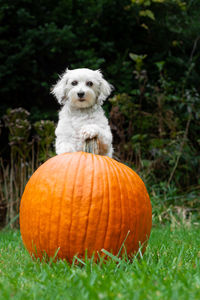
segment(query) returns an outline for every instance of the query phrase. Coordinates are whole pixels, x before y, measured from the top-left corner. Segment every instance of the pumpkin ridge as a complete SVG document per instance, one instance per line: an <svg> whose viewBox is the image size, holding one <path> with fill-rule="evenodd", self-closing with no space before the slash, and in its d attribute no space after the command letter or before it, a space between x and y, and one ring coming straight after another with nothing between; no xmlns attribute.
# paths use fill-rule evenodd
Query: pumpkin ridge
<svg viewBox="0 0 200 300"><path fill-rule="evenodd" d="M110 207L111 203L110 205L111 200L110 202L111 189L111 185L109 175L109 167L107 157L104 157L104 161L106 162L105 164L106 170L105 175L106 173L106 180L108 187L107 186L108 191L108 195L107 200L108 203L107 208L107 216L108 214L106 228L104 236L104 239L103 248L106 249L106 246L105 245L108 232L108 229L110 221L110 209L111 211Z"/></svg>
<svg viewBox="0 0 200 300"><path fill-rule="evenodd" d="M38 225L36 229L37 232L35 232L36 238L37 241L38 238L38 244L39 244L37 248L36 246L36 241L35 242L34 240L34 236L32 236L32 246L33 250L32 248L33 253L36 252L36 256L38 255L42 257L42 253L38 253L38 249L36 248L42 249L41 248L40 231L40 221L41 217L40 219L41 213L41 205L38 209L38 213L35 216L35 221ZM37 187L39 182L40 184L40 178L39 180L40 172L41 169L40 169L37 175L37 178L36 178L34 183ZM39 199L42 193L41 189L40 192L38 196ZM31 204L33 203L32 201L34 201L32 197L32 199ZM28 195L30 198L30 191ZM30 212L32 211L30 208ZM30 219L31 221L31 216Z"/></svg>
<svg viewBox="0 0 200 300"><path fill-rule="evenodd" d="M121 214L119 228L120 226L120 232L117 243L116 244L117 252L121 245L119 245L119 244L121 240L122 230L123 218L124 220L122 208L123 207L122 202L123 202L122 199L122 195L121 197L122 191L122 186L121 181L119 177L119 173L120 169L118 166L118 165L114 160L110 159L109 161L112 165L113 174L115 174L115 176L117 179L117 183L118 183L120 199L119 200L120 208L119 210ZM116 254L118 253L113 253ZM114 252L114 249L113 250Z"/></svg>
<svg viewBox="0 0 200 300"><path fill-rule="evenodd" d="M60 241L61 229L60 231L61 225L60 226L62 214L63 213L60 213L58 221L58 227L57 240L57 244L59 248ZM60 199L60 210L61 212L63 211L62 208L64 200L64 197L63 197L66 187L66 185L63 185L62 191ZM63 181L66 182L66 178L68 177L68 171L72 163L72 159L70 159L69 162L68 167L66 168L64 176ZM66 162L67 161L63 162L66 163Z"/></svg>
<svg viewBox="0 0 200 300"><path fill-rule="evenodd" d="M135 180L140 181L140 193L142 193L142 194L144 198L143 198L145 201L144 207L146 208L143 211L145 212L145 216L144 217L144 212L142 216L140 211L140 215L139 217L138 212L139 210L137 205L136 224L135 231L137 234L135 237L135 241L141 242L142 244L142 246L144 246L146 242L149 238L149 236L147 233L144 241L140 241L138 238L139 235L144 235L142 234L141 233L141 229L140 231L138 219L140 218L140 221L143 225L142 218L143 220L146 216L148 210L149 212L149 208L147 208L147 204L146 197L148 197L149 199L148 191L147 193L146 187L144 183L137 173L134 172L132 175L133 176L134 174ZM144 223L147 227L148 228L147 232L149 232L149 225L148 227L145 221ZM141 228L143 228L142 233L146 230L144 230L144 227ZM150 199L149 200L150 207L151 209ZM132 173L131 171L128 170L130 174ZM144 191L146 196L145 198L144 196ZM144 252L144 250L142 247L142 252ZM143 189L141 192L141 187ZM150 228L151 230L151 226L150 224ZM128 169L126 168L125 168L126 170ZM134 245L136 244L135 242ZM132 188L132 185L131 186Z"/></svg>
<svg viewBox="0 0 200 300"><path fill-rule="evenodd" d="M43 185L41 185L41 177L39 183L37 186L39 186L39 193L37 196L38 202L40 202L40 205L37 205L38 209L39 218L37 220L36 218L37 230L37 236L36 240L38 240L39 247L38 247L40 250L40 258L42 258L44 254L41 240L41 234L42 230L41 229L42 224L41 222L43 218L42 216L41 218L41 200L43 197ZM39 168L36 172L38 172L39 176L41 176L41 172L43 172L43 169L41 168L44 168L46 172L47 167L48 165L48 168L54 167L54 164L52 159L49 159L41 166ZM49 254L50 252L50 246L48 242L47 243L46 254ZM49 222L49 232L51 232L51 222ZM49 221L51 217L51 213L52 209L51 209L50 208ZM50 235L47 239L47 241L50 241ZM53 204L52 205L52 201L50 201L51 208ZM54 182L54 187L55 189L56 182ZM44 177L45 177L43 173L42 175ZM37 252L37 249L36 250Z"/></svg>
<svg viewBox="0 0 200 300"><path fill-rule="evenodd" d="M126 173L125 173L123 168L121 168L121 165L116 161L112 162L117 169L118 171L118 177L123 178L123 187L121 184L121 180L120 182L120 186L123 196L121 203L122 211L122 223L123 225L123 220L126 225L127 225L128 222L128 230L124 232L121 230L119 242L119 250L126 239L127 240L130 233L130 229L131 223L130 218L130 209L131 211L130 199L128 191L127 177L128 177ZM123 217L123 213L125 214L124 219ZM122 231L124 235L122 237ZM127 213L128 211L129 213ZM124 245L125 247L125 244Z"/></svg>
<svg viewBox="0 0 200 300"><path fill-rule="evenodd" d="M31 247L35 247L31 250L34 252L36 251L36 255L38 250L36 247L35 240L34 240L36 235L36 240L38 236L39 246L38 246L40 249L40 243L38 230L37 229L34 231L32 231L31 246ZM31 203L29 212L29 218L28 218L30 221L29 225L31 222L31 220L33 216L32 217L31 211L32 211L31 207L33 207L33 203L34 199L32 198L30 199L32 200ZM35 215L35 222L37 223L40 217L40 209L38 209L37 213ZM39 175L41 174L37 174L37 177L35 178L35 182L34 182L36 186L37 186L40 181ZM28 197L30 197L30 194L28 194ZM40 253L37 254L40 255ZM29 227L30 229L30 224Z"/></svg>
<svg viewBox="0 0 200 300"><path fill-rule="evenodd" d="M51 211L52 212L54 204L55 204L54 201L51 200L50 203L50 209L49 220L48 225L49 223L48 230L48 237L47 241L48 239L47 253L50 254L51 252L51 231L52 233L51 226L52 228L51 224L52 225L51 219L52 215ZM57 186L57 180L55 180L54 185L52 189L52 193L54 191L56 186ZM62 166L62 159L60 163ZM40 226L37 227L40 228Z"/></svg>
<svg viewBox="0 0 200 300"><path fill-rule="evenodd" d="M41 258L42 258L41 243L40 229L41 223L41 205L40 207L39 205L37 214L35 214L35 223L34 221L32 222L37 224L37 226L35 232L33 232L34 234L32 237L32 242L31 249L32 247L32 252L37 255ZM37 174L37 177L32 179L35 179L34 184L35 186L39 186L41 181L41 178L39 178L42 170L43 170L44 166L45 165L41 165L36 172L35 175ZM37 198L40 199L43 191L42 190L40 187L39 191L39 195L37 191ZM31 197L30 208L30 213L32 212L31 206L33 205L33 197ZM50 165L51 161L51 159L50 159L46 162L45 166L48 165ZM38 245L36 247L36 242L37 240L38 241ZM30 197L30 192L29 190L28 197ZM38 249L40 249L40 253L38 253ZM31 216L29 218L30 222L31 220ZM31 227L29 224L29 228L31 228ZM36 238L36 240L34 239Z"/></svg>
<svg viewBox="0 0 200 300"><path fill-rule="evenodd" d="M86 156L88 161L88 157L90 157L92 162L92 167L91 186L90 195L89 199L90 197L89 207L87 215L87 219L86 226L85 235L83 239L83 244L85 249L87 250L85 245L87 240L88 233L88 229L89 219L91 207L92 201L93 190L94 184L94 171L95 173L94 168L94 156L93 154L90 156Z"/></svg>
<svg viewBox="0 0 200 300"><path fill-rule="evenodd" d="M75 183L78 176L78 174L80 171L79 165L82 157L82 152L79 152L79 160L77 161L76 157L73 156L73 160L75 160L76 170L73 172L75 172L75 176L74 180L72 193L71 198L72 199L71 204L71 215L69 229L68 235L69 237L69 257L71 257L71 231L72 223L73 207L74 199Z"/></svg>
<svg viewBox="0 0 200 300"><path fill-rule="evenodd" d="M133 201L134 199L135 215L135 231L134 229L135 234L134 238L134 242L133 244L135 249L135 245L137 244L138 233L139 231L138 227L139 225L138 218L138 210L137 201L135 201L135 197L132 197ZM128 179L130 183L130 185L132 192L133 196L135 194L134 191L133 186L133 182L132 184L130 178L133 177L134 177L134 180L138 178L134 175L137 175L139 177L133 170L126 166L126 168L123 168L129 171L127 172L131 175L126 177L128 178Z"/></svg>
<svg viewBox="0 0 200 300"><path fill-rule="evenodd" d="M20 227L23 221L23 224L26 224L22 226L23 230L23 233L25 232L25 234L22 234L22 239L25 241L26 237L27 227L28 229L29 230L31 222L31 217L33 217L33 214L32 216L31 212L33 210L29 209L28 214L27 212L23 210L23 215L20 214ZM30 182L28 182L26 186L23 194L22 197L20 211L22 211L23 207L24 204L25 206L25 198L26 200L28 193L29 195L29 191L28 189L29 185L31 186ZM25 243L26 247L29 251L29 248L32 253L33 251L32 247L33 241L33 232L31 232L30 239L31 244L29 245L26 244L26 241ZM32 178L32 181L35 180L34 182L39 182L39 172L35 174L34 178ZM31 198L30 205L30 209L31 208L33 200L33 198Z"/></svg>
<svg viewBox="0 0 200 300"><path fill-rule="evenodd" d="M134 176L134 180L138 181L143 185L141 186L145 186L145 185L143 181L139 175L132 169L128 166L121 163L119 163L120 165L123 169L124 170L128 171L129 174L131 174L131 176ZM145 188L146 190L146 187Z"/></svg>
<svg viewBox="0 0 200 300"><path fill-rule="evenodd" d="M133 203L135 204L131 205L130 204L130 200L129 193L127 192L128 195L128 203L129 211L132 211L131 206L135 207L134 208L134 213L135 217L134 228L133 232L135 233L136 232L137 224L137 217L136 204L135 197L132 197ZM123 168L121 169L124 174L125 178L126 178L126 182L125 186L130 187L130 191L132 191L132 195L134 194L133 189L133 187L130 179L130 175L127 174L125 170L125 168ZM130 216L129 214L129 227L131 223L130 217L132 217L132 215ZM135 241L134 243L135 240L135 236L133 236L132 244L133 243L134 245ZM130 230L130 237L127 238L127 239L131 237L132 232ZM131 172L132 170L131 168L131 171L129 172L132 176L133 173ZM127 190L128 191L128 188L127 189Z"/></svg>
<svg viewBox="0 0 200 300"><path fill-rule="evenodd" d="M104 180L102 180L103 188L103 195L101 201L100 213L98 217L98 219L97 226L95 231L96 233L94 241L94 247L95 251L97 247L98 248L96 245L97 238L99 230L99 224L101 220L103 205L104 200L103 202L103 200L105 195L105 191L104 188L105 190ZM99 155L97 155L95 156L96 160L97 162L98 160L98 166L100 169L100 173L102 173L103 175L102 161L103 160L99 159Z"/></svg>

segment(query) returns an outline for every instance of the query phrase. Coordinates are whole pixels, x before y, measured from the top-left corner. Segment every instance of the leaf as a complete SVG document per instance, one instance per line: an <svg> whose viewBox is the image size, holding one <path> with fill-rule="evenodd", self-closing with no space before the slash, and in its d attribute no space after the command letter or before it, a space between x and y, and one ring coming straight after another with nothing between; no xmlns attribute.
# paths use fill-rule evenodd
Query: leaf
<svg viewBox="0 0 200 300"><path fill-rule="evenodd" d="M165 64L165 61L159 61L161 62L156 62L155 64L161 73L161 71L162 71Z"/></svg>
<svg viewBox="0 0 200 300"><path fill-rule="evenodd" d="M142 55L138 55L133 53L130 53L129 55L132 60L136 62L141 61L142 61L148 56L146 54Z"/></svg>
<svg viewBox="0 0 200 300"><path fill-rule="evenodd" d="M149 28L146 24L142 23L144 24L141 24L141 28L142 27L147 30L149 30Z"/></svg>
<svg viewBox="0 0 200 300"><path fill-rule="evenodd" d="M147 17L153 20L155 20L155 18L154 13L150 10L141 10L139 13L139 15L143 17Z"/></svg>
<svg viewBox="0 0 200 300"><path fill-rule="evenodd" d="M115 261L120 262L121 260L121 259L111 253L104 249L101 249L101 253L102 252L108 256Z"/></svg>

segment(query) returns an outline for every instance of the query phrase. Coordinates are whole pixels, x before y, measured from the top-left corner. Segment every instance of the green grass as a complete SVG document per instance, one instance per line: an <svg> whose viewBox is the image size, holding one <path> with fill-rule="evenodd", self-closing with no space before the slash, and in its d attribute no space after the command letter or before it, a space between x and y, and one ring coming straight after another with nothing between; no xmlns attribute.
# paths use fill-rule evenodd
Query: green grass
<svg viewBox="0 0 200 300"><path fill-rule="evenodd" d="M33 261L23 247L19 231L4 231L0 232L0 300L9 299L31 300L58 299L74 300L78 299L82 300L87 299L91 300L102 299L124 299L128 300L141 299L166 299L183 300L200 299L200 230L198 226L191 225L190 227L177 227L173 228L166 226L153 228L151 236L147 250L144 256L139 259L135 259L132 263L128 263L124 260L117 264L112 258L106 263L101 265L87 262L85 266L79 266L75 265L71 267L65 262L61 261L54 263L41 263L37 261Z"/></svg>

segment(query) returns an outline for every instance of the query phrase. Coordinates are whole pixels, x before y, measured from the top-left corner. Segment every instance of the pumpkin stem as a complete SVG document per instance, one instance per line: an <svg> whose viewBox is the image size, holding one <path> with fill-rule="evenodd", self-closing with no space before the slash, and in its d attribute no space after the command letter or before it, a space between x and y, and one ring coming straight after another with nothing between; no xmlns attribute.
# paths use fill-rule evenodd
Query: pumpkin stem
<svg viewBox="0 0 200 300"><path fill-rule="evenodd" d="M84 152L95 154L99 154L99 139L98 141L97 137L95 137L91 139L88 139L84 142L83 149Z"/></svg>

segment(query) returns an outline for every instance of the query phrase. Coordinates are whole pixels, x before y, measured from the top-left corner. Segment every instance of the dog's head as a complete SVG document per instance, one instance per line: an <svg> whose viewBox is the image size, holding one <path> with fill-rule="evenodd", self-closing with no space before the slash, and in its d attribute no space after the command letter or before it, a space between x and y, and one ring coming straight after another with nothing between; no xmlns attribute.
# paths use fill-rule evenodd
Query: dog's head
<svg viewBox="0 0 200 300"><path fill-rule="evenodd" d="M60 104L64 105L68 100L70 103L70 105L76 108L86 108L91 107L95 104L103 105L102 104L110 94L112 90L112 86L104 79L100 71L98 70L93 71L93 70L84 68L80 69L71 70L67 69L63 75L62 75L57 83L53 88L51 92L57 99Z"/></svg>

